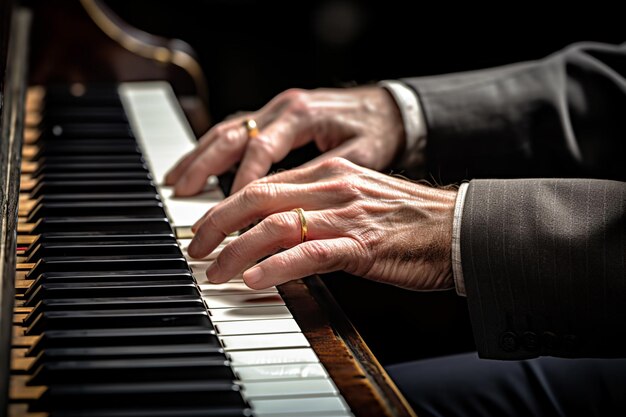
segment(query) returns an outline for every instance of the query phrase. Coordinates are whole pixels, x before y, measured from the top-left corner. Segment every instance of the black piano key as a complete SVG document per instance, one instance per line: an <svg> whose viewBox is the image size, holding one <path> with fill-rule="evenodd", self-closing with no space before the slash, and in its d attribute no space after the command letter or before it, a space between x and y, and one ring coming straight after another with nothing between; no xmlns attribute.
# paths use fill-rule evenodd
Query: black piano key
<svg viewBox="0 0 626 417"><path fill-rule="evenodd" d="M90 193L68 194L45 194L35 198L40 202L79 202L102 201L118 201L141 200L160 200L159 195L153 190L141 192L130 192L124 189L120 189L118 192L104 193Z"/></svg>
<svg viewBox="0 0 626 417"><path fill-rule="evenodd" d="M221 349L220 341L211 327L195 325L195 326L154 327L140 328L126 328L98 329L94 328L65 330L46 330L39 341L28 349L26 356L36 356L47 349L52 348L63 348L125 346L139 345L146 346L154 346L178 344L203 344Z"/></svg>
<svg viewBox="0 0 626 417"><path fill-rule="evenodd" d="M152 177L149 172L142 167L137 167L139 168L128 170L122 169L115 171L104 172L90 171L85 171L81 172L77 171L65 172L53 172L38 176L33 176L37 182L46 180L49 181L88 181L92 180L121 179L144 180L152 180Z"/></svg>
<svg viewBox="0 0 626 417"><path fill-rule="evenodd" d="M228 365L222 362L220 368L228 374L228 384L220 388L206 383L209 363L200 358L225 358L191 274L174 241L147 243L148 236L174 239L155 188L139 191L132 187L95 185L90 189L66 183L150 179L147 166L137 147L127 144L133 139L115 85L74 93L65 87L49 89L45 103L73 107L46 109L39 127L42 132L36 179L53 186L41 186L30 196L48 204L30 212L27 223L40 222L32 233L40 235L38 241L27 250L30 262L42 258L27 279L37 278L29 293L35 303L29 336L44 331L28 354L39 352L37 364L41 366L33 383L50 382L46 394L29 411L45 411L50 417L63 415L180 417L202 415L251 416L252 412L230 380L234 377ZM179 259L153 259L165 247L175 249ZM134 198L151 203L139 205L129 214L122 204ZM190 295L171 295L170 289L193 288ZM139 206L148 208L149 213L138 214ZM106 211L108 202L122 203ZM142 256L143 243L151 256ZM63 207L49 203L77 203ZM158 213L149 211L156 207L162 209ZM154 216L153 220L136 216ZM162 229L160 219L168 226Z"/></svg>
<svg viewBox="0 0 626 417"><path fill-rule="evenodd" d="M28 255L40 244L57 243L61 244L68 243L98 243L117 242L130 243L140 241L176 242L175 236L171 233L135 234L122 233L115 234L100 234L92 236L88 235L69 237L56 234L42 234L37 236L26 251L24 255Z"/></svg>
<svg viewBox="0 0 626 417"><path fill-rule="evenodd" d="M38 220L34 225L33 229L27 234L36 235L46 233L52 234L53 233L70 236L71 234L82 235L101 232L117 233L122 232L144 233L167 232L171 232L171 228L167 218L141 217L128 217L105 217L43 218Z"/></svg>
<svg viewBox="0 0 626 417"><path fill-rule="evenodd" d="M219 345L211 345L200 343L183 343L185 344L157 345L139 345L92 347L57 347L44 349L36 356L34 361L28 369L13 371L17 373L31 375L44 363L59 361L111 360L118 359L132 359L183 358L200 357L218 359L224 361L228 360L224 351Z"/></svg>
<svg viewBox="0 0 626 417"><path fill-rule="evenodd" d="M111 155L109 156L128 155L139 155L142 153L134 142L126 142L118 145L106 143L104 144L91 145L87 144L74 146L55 146L49 145L41 146L33 156L28 159L31 160L37 160L46 157L55 156L62 158L73 156L78 156L80 157L93 155L102 156Z"/></svg>
<svg viewBox="0 0 626 417"><path fill-rule="evenodd" d="M52 155L41 159L37 162L42 166L48 164L52 165L63 164L90 163L99 164L122 163L132 163L145 164L145 161L141 155L135 154L130 155L95 155L79 156L73 155L65 156Z"/></svg>
<svg viewBox="0 0 626 417"><path fill-rule="evenodd" d="M51 410L49 411L83 409L87 407L91 410L113 410L126 407L131 407L137 409L142 407L179 406L203 406L219 408L226 406L233 407L237 406L242 410L247 407L241 395L239 386L229 381L172 381L170 382L149 382L106 384L84 384L50 385L42 398L31 406L30 411Z"/></svg>
<svg viewBox="0 0 626 417"><path fill-rule="evenodd" d="M46 86L46 93L44 97L45 108L53 108L63 106L100 107L104 106L121 108L122 104L115 84L107 85L95 85L81 86L80 90L74 89L70 86L66 85L52 85Z"/></svg>
<svg viewBox="0 0 626 417"><path fill-rule="evenodd" d="M171 309L139 309L117 310L93 310L71 311L53 311L41 313L23 333L28 336L40 334L45 331L66 329L121 328L177 326L204 326L213 329L205 308L173 308Z"/></svg>
<svg viewBox="0 0 626 417"><path fill-rule="evenodd" d="M37 286L31 286L25 295L27 299L25 306L31 307L35 306L38 302L45 299L62 298L68 299L77 298L113 297L164 296L189 295L198 295L196 286L194 282L178 280L172 281L144 281L112 282L101 283L97 282L79 283L48 283Z"/></svg>
<svg viewBox="0 0 626 417"><path fill-rule="evenodd" d="M45 363L65 361L109 360L130 359L186 358L211 358L216 360L227 361L227 357L223 349L218 345L212 345L197 343L183 343L185 344L157 345L138 345L91 347L61 347L47 348L38 353L36 357L25 356L35 359L27 369L14 370L13 372L23 375L32 375Z"/></svg>
<svg viewBox="0 0 626 417"><path fill-rule="evenodd" d="M60 122L49 126L42 133L41 138L52 143L59 139L74 139L78 141L84 138L92 139L93 138L113 139L126 138L134 138L129 124L124 122L120 123L80 123L72 121L73 122Z"/></svg>
<svg viewBox="0 0 626 417"><path fill-rule="evenodd" d="M46 272L38 275L33 283L32 288L45 283L50 283L93 282L112 282L135 281L158 281L179 280L187 282L193 282L193 278L188 269L171 269L169 270L150 270L130 271L126 270L122 271L87 271L65 272Z"/></svg>
<svg viewBox="0 0 626 417"><path fill-rule="evenodd" d="M181 270L188 268L187 264L184 257L174 256L152 255L137 255L139 256L119 257L112 256L95 259L91 259L87 257L53 257L40 259L32 269L26 275L26 279L35 279L45 272L69 272L102 271L125 271L134 270L138 271L153 270L172 270L176 269Z"/></svg>
<svg viewBox="0 0 626 417"><path fill-rule="evenodd" d="M100 256L115 256L151 254L181 255L181 250L177 243L173 242L148 241L126 242L76 242L66 243L60 242L39 244L29 254L25 262L35 262L44 257L83 256L97 257Z"/></svg>
<svg viewBox="0 0 626 417"><path fill-rule="evenodd" d="M63 106L61 107L49 107L43 110L42 115L42 126L52 126L56 123L82 123L86 122L107 123L120 123L129 122L123 108L119 106L106 106L94 107L72 106Z"/></svg>
<svg viewBox="0 0 626 417"><path fill-rule="evenodd" d="M39 143L35 146L40 149L47 149L54 150L56 154L63 155L64 151L68 153L81 153L81 150L88 150L92 147L101 148L129 147L134 150L138 148L137 142L132 138L105 138L107 139L89 138L85 137L77 140L71 139L57 139L56 141Z"/></svg>
<svg viewBox="0 0 626 417"><path fill-rule="evenodd" d="M153 182L146 180L102 180L80 181L73 180L59 181L41 181L30 193L31 198L36 198L42 195L55 194L74 194L115 193L120 191L129 192L157 192Z"/></svg>
<svg viewBox="0 0 626 417"><path fill-rule="evenodd" d="M91 409L83 410L56 410L48 415L51 417L250 417L254 415L250 409L237 407L232 408L195 406L180 404L182 405L154 408L153 406L121 408L102 410L95 410Z"/></svg>
<svg viewBox="0 0 626 417"><path fill-rule="evenodd" d="M129 358L140 358L199 357L197 356L220 358L226 361L226 356L223 349L218 345L211 345L200 343L190 343L186 344L162 345L140 345L118 346L96 347L77 347L47 348L41 352L36 361L35 366L42 363L54 360L87 360Z"/></svg>
<svg viewBox="0 0 626 417"><path fill-rule="evenodd" d="M39 385L76 383L116 383L137 382L195 380L212 380L231 381L236 378L227 361L218 357L191 357L178 358L143 358L121 359L68 361L63 360L45 362L34 372L27 385Z"/></svg>
<svg viewBox="0 0 626 417"><path fill-rule="evenodd" d="M195 308L205 306L198 293L194 293L186 295L144 296L145 295L137 296L86 298L45 298L36 303L32 311L25 319L24 324L29 326L31 317L37 317L41 312L63 310L65 311L95 309L97 310L114 309L150 308L191 307Z"/></svg>
<svg viewBox="0 0 626 417"><path fill-rule="evenodd" d="M102 201L96 202L92 201L84 202L80 201L68 202L43 202L34 207L26 219L26 222L33 223L43 217L74 217L79 216L83 217L112 216L131 216L136 215L158 217L165 217L164 204L157 200L131 200L129 201Z"/></svg>
<svg viewBox="0 0 626 417"><path fill-rule="evenodd" d="M68 175L72 174L77 175L93 173L108 173L112 174L118 172L132 172L136 171L143 172L150 172L146 164L141 162L103 162L85 163L81 162L63 163L46 162L41 164L33 174L33 177L39 177L45 175L63 174Z"/></svg>

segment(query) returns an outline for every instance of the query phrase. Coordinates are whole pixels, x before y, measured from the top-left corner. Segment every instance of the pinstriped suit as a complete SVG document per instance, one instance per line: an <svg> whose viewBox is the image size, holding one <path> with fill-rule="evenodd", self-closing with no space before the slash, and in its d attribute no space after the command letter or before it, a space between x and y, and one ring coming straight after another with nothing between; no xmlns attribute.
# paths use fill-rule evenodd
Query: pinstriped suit
<svg viewBox="0 0 626 417"><path fill-rule="evenodd" d="M462 271L478 356L496 359L522 359L540 356L626 358L626 44L618 46L586 43L572 46L545 59L483 71L404 80L419 96L428 129L426 155L428 174L442 183L470 179L461 217L460 238ZM482 361L473 353L393 365L387 369L420 415L508 415L625 415L626 409L626 359L565 359L546 357L520 361Z"/></svg>
<svg viewBox="0 0 626 417"><path fill-rule="evenodd" d="M471 179L464 206L461 225L461 260L476 344L480 357L507 359L527 358L543 355L574 357L626 356L626 126L626 46L582 43L570 47L543 60L476 72L404 80L419 95L428 128L426 158L431 175L443 182ZM475 178L503 178L499 180L484 180Z"/></svg>

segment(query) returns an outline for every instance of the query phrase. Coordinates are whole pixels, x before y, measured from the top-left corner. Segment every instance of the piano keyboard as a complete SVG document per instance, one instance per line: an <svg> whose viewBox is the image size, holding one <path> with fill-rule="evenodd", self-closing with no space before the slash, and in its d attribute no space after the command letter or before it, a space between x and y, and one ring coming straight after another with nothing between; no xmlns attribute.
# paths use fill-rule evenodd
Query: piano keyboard
<svg viewBox="0 0 626 417"><path fill-rule="evenodd" d="M101 87L72 92L63 88L31 89L27 103L27 120L33 126L26 132L19 208L17 297L14 319L11 389L11 415L45 416L259 416L352 416L350 409L294 319L277 289L251 290L239 278L222 285L208 284L204 273L223 245L204 260L190 259L185 252L191 238L190 227L209 207L224 198L215 182L207 184L206 192L192 198L178 199L161 183L166 170L194 146L193 135L168 83L122 83L117 90Z"/></svg>

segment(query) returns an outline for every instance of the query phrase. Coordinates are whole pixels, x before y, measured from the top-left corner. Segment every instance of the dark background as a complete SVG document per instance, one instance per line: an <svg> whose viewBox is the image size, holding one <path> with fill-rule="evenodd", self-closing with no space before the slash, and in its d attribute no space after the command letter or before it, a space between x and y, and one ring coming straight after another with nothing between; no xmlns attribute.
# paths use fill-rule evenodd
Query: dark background
<svg viewBox="0 0 626 417"><path fill-rule="evenodd" d="M626 41L623 16L616 9L619 1L610 6L598 2L584 3L579 9L572 5L566 10L548 11L546 3L506 2L499 6L481 9L473 3L471 7L435 2L407 0L367 1L345 0L290 1L252 0L179 0L172 2L137 0L106 0L108 4L131 24L153 33L185 40L196 50L209 80L211 108L215 121L235 111L257 109L282 90L292 87L308 88L341 86L376 81L381 79L433 74L476 69L543 57L573 42L587 40L617 43Z"/></svg>
<svg viewBox="0 0 626 417"><path fill-rule="evenodd" d="M336 87L375 82L381 79L438 74L476 69L541 58L576 41L624 42L626 38L625 24L614 7L595 2L579 9L572 5L568 10L546 11L546 4L506 2L488 9L461 7L457 5L411 1L383 1L323 0L316 1L182 0L167 2L108 0L108 4L131 25L155 34L185 40L195 49L209 82L209 103L214 123L239 110L256 110L281 91L293 87L305 88ZM465 300L450 292L416 293L370 282L343 274L331 274L322 277L382 364L472 350L473 344Z"/></svg>

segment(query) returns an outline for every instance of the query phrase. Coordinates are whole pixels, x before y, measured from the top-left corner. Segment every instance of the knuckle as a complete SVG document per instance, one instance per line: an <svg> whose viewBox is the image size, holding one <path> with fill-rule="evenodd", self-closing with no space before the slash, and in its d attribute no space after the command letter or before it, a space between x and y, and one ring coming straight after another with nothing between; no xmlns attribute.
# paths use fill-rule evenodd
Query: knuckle
<svg viewBox="0 0 626 417"><path fill-rule="evenodd" d="M331 266L337 263L337 258L333 256L333 252L324 242L317 240L313 240L307 245L303 245L302 249L306 257L315 263L327 266Z"/></svg>
<svg viewBox="0 0 626 417"><path fill-rule="evenodd" d="M338 196L348 201L358 200L362 195L359 185L358 181L352 176L342 176L342 177L334 179L330 181L326 184L326 190L334 195Z"/></svg>
<svg viewBox="0 0 626 417"><path fill-rule="evenodd" d="M212 130L214 134L219 136L223 136L228 130L227 126L223 123L221 123L216 125L215 125Z"/></svg>
<svg viewBox="0 0 626 417"><path fill-rule="evenodd" d="M274 160L275 148L275 142L271 137L266 134L262 134L256 137L254 141L251 141L249 146L254 147L256 151L262 154L272 157L272 160Z"/></svg>
<svg viewBox="0 0 626 417"><path fill-rule="evenodd" d="M302 96L306 94L306 90L297 88L291 88L286 90L279 94L279 97L283 100L287 101L300 100Z"/></svg>
<svg viewBox="0 0 626 417"><path fill-rule="evenodd" d="M276 213L269 216L263 222L267 232L273 234L273 235L284 236L292 229L293 219L290 215L291 213L282 212L280 213Z"/></svg>
<svg viewBox="0 0 626 417"><path fill-rule="evenodd" d="M208 173L215 164L211 152L205 151L194 161L192 169L188 170L189 175L192 177L198 175L205 175L205 173Z"/></svg>
<svg viewBox="0 0 626 417"><path fill-rule="evenodd" d="M227 234L223 232L219 226L220 222L218 220L219 215L218 212L214 212L213 215L207 216L206 220L204 222L201 227L205 232L205 234L207 230L217 232L221 234L226 235Z"/></svg>
<svg viewBox="0 0 626 417"><path fill-rule="evenodd" d="M254 181L247 186L242 190L242 198L244 203L252 205L256 205L260 204L265 201L273 199L276 194L276 189L275 185L271 183L258 181Z"/></svg>
<svg viewBox="0 0 626 417"><path fill-rule="evenodd" d="M371 249L365 244L355 239L353 239L354 244L352 245L351 252L351 257L356 261L347 263L345 268L346 272L361 276L368 276L370 271L373 269L376 262L376 256L373 256Z"/></svg>
<svg viewBox="0 0 626 417"><path fill-rule="evenodd" d="M332 171L337 171L342 172L352 167L352 165L349 161L344 158L334 156L336 157L329 158L325 160L321 163L321 166Z"/></svg>
<svg viewBox="0 0 626 417"><path fill-rule="evenodd" d="M287 90L286 94L288 106L287 107L287 111L294 114L298 115L308 113L309 109L309 92L304 90L296 89Z"/></svg>
<svg viewBox="0 0 626 417"><path fill-rule="evenodd" d="M219 144L222 149L232 149L238 147L241 143L242 138L241 133L239 129L235 129L231 128L231 129L224 128L219 135L219 139L217 143Z"/></svg>
<svg viewBox="0 0 626 417"><path fill-rule="evenodd" d="M224 247L221 252L219 256L217 257L216 261L221 258L223 262L223 260L227 260L230 262L235 261L239 261L244 260L244 248L241 242L237 241L234 241Z"/></svg>
<svg viewBox="0 0 626 417"><path fill-rule="evenodd" d="M224 254L220 252L220 255L214 260L213 265L213 270L216 274L220 274L224 269L223 267L224 263Z"/></svg>
<svg viewBox="0 0 626 417"><path fill-rule="evenodd" d="M269 216L260 223L261 231L267 238L269 240L273 241L277 248L285 248L293 245L293 238L295 235L295 230L293 219L288 215L291 213L277 213Z"/></svg>

